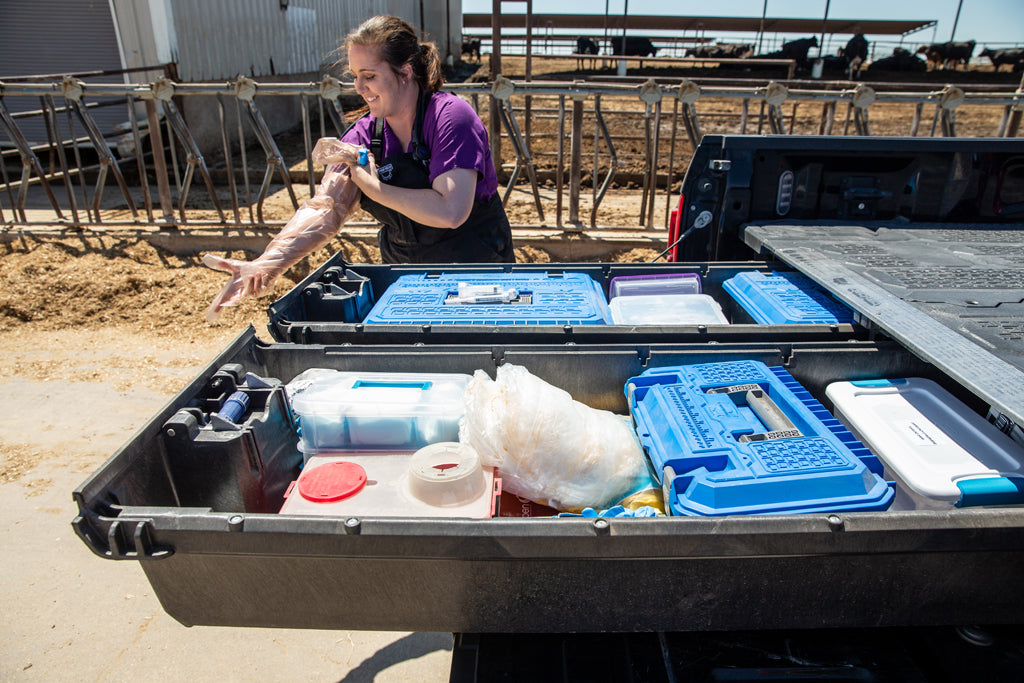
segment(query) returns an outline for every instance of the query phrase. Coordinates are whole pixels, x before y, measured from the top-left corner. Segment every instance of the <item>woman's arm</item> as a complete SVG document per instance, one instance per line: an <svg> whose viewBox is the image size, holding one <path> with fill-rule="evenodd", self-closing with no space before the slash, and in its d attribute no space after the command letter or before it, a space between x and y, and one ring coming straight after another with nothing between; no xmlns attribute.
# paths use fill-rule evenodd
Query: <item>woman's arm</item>
<svg viewBox="0 0 1024 683"><path fill-rule="evenodd" d="M231 278L209 307L205 315L209 322L215 322L224 307L235 305L245 297L261 295L268 290L275 279L304 257L327 243L339 230L347 217L358 205L360 197L359 189L350 176L348 166L328 168L314 196L305 202L269 244L261 255L252 261L242 261L218 257L211 254L204 255L203 262L209 267L229 273Z"/></svg>

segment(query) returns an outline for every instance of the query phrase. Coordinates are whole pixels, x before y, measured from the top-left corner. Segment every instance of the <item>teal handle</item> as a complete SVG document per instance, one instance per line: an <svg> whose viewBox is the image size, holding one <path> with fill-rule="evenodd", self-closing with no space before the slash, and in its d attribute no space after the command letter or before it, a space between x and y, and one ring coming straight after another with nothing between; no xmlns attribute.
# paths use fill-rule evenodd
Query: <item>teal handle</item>
<svg viewBox="0 0 1024 683"><path fill-rule="evenodd" d="M956 503L956 507L963 507L983 505L1003 505L1024 503L1024 479L1016 477L991 477L987 478L968 479L958 482L957 486L961 492L961 499Z"/></svg>
<svg viewBox="0 0 1024 683"><path fill-rule="evenodd" d="M899 385L907 383L905 379L874 379L872 380L855 380L850 382L851 385L861 387L883 387Z"/></svg>
<svg viewBox="0 0 1024 683"><path fill-rule="evenodd" d="M357 380L353 385L353 389L368 388L405 388L427 390L432 386L432 381L416 381L384 380Z"/></svg>

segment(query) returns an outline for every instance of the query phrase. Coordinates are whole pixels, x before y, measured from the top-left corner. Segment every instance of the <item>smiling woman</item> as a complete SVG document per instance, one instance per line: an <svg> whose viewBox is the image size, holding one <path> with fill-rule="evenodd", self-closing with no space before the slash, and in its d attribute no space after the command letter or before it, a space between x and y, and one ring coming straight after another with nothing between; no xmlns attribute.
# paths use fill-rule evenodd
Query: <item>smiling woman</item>
<svg viewBox="0 0 1024 683"><path fill-rule="evenodd" d="M438 90L443 84L438 51L433 43L420 41L414 28L400 18L384 15L371 18L347 36L341 49L357 91L369 108L338 140L320 141L317 148L330 150L318 160L330 164L314 197L304 204L259 257L251 262L229 260L209 254L203 260L208 266L231 274L231 279L209 308L207 318L214 321L223 307L269 290L272 281L308 253L326 244L338 231L351 211L360 206L384 225L378 234L382 260L386 263L464 263L509 262L515 261L510 225L497 190L497 179L485 127L471 106L456 95ZM368 148L370 153L360 158L360 152Z"/></svg>

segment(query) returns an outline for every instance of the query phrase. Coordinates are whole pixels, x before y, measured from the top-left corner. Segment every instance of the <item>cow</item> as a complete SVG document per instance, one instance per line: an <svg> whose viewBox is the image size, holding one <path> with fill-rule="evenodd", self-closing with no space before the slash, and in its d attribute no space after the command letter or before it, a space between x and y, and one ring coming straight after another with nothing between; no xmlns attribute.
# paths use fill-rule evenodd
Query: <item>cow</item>
<svg viewBox="0 0 1024 683"><path fill-rule="evenodd" d="M804 38L784 43L781 50L781 58L786 59L795 59L799 68L807 68L807 56L811 47L817 47L818 43L817 36L809 38Z"/></svg>
<svg viewBox="0 0 1024 683"><path fill-rule="evenodd" d="M869 64L868 71L897 71L922 72L927 70L927 63L905 49L901 48L894 48L892 56L875 60Z"/></svg>
<svg viewBox="0 0 1024 683"><path fill-rule="evenodd" d="M745 58L753 55L753 46L748 44L736 44L723 43L712 45L705 45L693 48L687 50L686 56L714 59L733 58Z"/></svg>
<svg viewBox="0 0 1024 683"><path fill-rule="evenodd" d="M597 43L589 38L581 36L577 38L577 48L576 50L577 54L592 55L599 55L599 48Z"/></svg>
<svg viewBox="0 0 1024 683"><path fill-rule="evenodd" d="M614 55L639 56L656 56L657 50L648 38L644 37L625 37L625 51L623 51L623 39L620 37L609 40L612 49L611 52Z"/></svg>
<svg viewBox="0 0 1024 683"><path fill-rule="evenodd" d="M1007 64L1011 65L1014 73L1024 71L1024 49L1020 48L1014 49L1006 49L992 50L985 47L980 54L981 57L988 57L994 66L996 71L1000 70L1001 66Z"/></svg>
<svg viewBox="0 0 1024 683"><path fill-rule="evenodd" d="M945 69L951 66L955 69L961 64L966 65L973 55L976 44L974 40L965 42L950 42L927 45L921 45L916 54L924 54L931 67Z"/></svg>
<svg viewBox="0 0 1024 683"><path fill-rule="evenodd" d="M473 39L471 40L464 40L462 44L462 54L467 54L474 58L479 62L480 60L480 55L481 39Z"/></svg>
<svg viewBox="0 0 1024 683"><path fill-rule="evenodd" d="M858 69L862 63L866 61L869 53L869 43L861 32L853 36L839 52L839 56L845 58L850 68L854 70Z"/></svg>

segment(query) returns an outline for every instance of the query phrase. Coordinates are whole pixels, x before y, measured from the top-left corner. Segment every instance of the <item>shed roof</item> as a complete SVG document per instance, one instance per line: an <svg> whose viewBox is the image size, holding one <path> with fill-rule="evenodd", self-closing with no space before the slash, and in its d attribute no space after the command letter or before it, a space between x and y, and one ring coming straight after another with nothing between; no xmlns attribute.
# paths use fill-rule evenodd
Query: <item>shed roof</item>
<svg viewBox="0 0 1024 683"><path fill-rule="evenodd" d="M649 31L666 31L757 32L762 30L762 19L758 17L722 17L631 15L626 18L626 30ZM889 20L829 18L824 23L824 32L831 34L863 33L873 35L908 35L936 25L936 20ZM623 16L598 14L542 14L532 13L532 28L557 28L598 30L623 28ZM781 33L821 33L823 26L823 19L765 17L763 25L764 32ZM463 14L464 29L490 29L492 14ZM503 15L504 28L516 28L515 15ZM519 15L523 17L522 25L525 29L525 15Z"/></svg>

